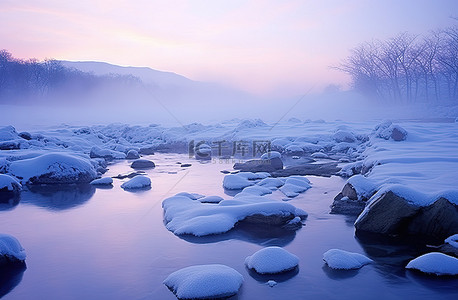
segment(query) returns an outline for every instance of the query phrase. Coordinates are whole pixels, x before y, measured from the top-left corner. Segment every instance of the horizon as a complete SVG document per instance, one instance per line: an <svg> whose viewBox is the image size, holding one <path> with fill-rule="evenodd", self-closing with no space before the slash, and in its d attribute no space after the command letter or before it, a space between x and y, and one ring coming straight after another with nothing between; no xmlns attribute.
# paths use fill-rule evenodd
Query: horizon
<svg viewBox="0 0 458 300"><path fill-rule="evenodd" d="M128 5L119 1L114 3L101 0L90 4L86 1L70 4L44 0L40 1L4 1L0 6L0 26L16 30L0 33L4 48L20 59L28 58L104 62L120 66L147 67L155 70L174 73L196 81L211 82L261 96L293 96L302 94L313 85L317 92L332 84L348 88L350 80L348 75L329 68L343 60L351 49L366 41L389 38L401 32L407 32L417 35L425 34L432 30L454 25L457 21L450 12L458 11L458 3L452 0L381 3L357 0L347 3L331 0L319 4L305 1L289 1L285 3L263 2L222 1L211 3L200 1L168 3L143 1Z"/></svg>

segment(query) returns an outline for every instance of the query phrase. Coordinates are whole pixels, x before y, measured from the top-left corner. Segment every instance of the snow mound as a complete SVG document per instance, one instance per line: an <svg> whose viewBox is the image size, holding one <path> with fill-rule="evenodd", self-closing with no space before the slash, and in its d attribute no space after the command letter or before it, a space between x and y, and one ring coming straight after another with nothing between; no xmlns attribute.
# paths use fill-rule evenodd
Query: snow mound
<svg viewBox="0 0 458 300"><path fill-rule="evenodd" d="M197 200L202 203L218 203L224 200L222 197L218 196L206 196L208 197L204 197L197 199Z"/></svg>
<svg viewBox="0 0 458 300"><path fill-rule="evenodd" d="M290 253L284 249L280 247L272 246L274 247L267 247L258 251L245 259L245 265L250 269L254 269L257 273L264 274L273 274L285 272L293 269L297 267L299 263L299 258L295 255Z"/></svg>
<svg viewBox="0 0 458 300"><path fill-rule="evenodd" d="M311 156L312 158L319 159L328 159L329 157L328 155L322 152L314 152L316 153L312 153Z"/></svg>
<svg viewBox="0 0 458 300"><path fill-rule="evenodd" d="M348 143L353 143L357 141L357 140L353 133L349 132L350 131L338 130L333 136L333 140L339 143L343 142Z"/></svg>
<svg viewBox="0 0 458 300"><path fill-rule="evenodd" d="M458 249L458 234L455 234L451 236L446 239L445 240L444 242L452 246L453 247Z"/></svg>
<svg viewBox="0 0 458 300"><path fill-rule="evenodd" d="M174 272L167 277L163 283L180 299L211 299L227 297L237 294L238 291L243 282L243 276L235 270L225 265L213 264L211 265L200 265L187 267Z"/></svg>
<svg viewBox="0 0 458 300"><path fill-rule="evenodd" d="M271 176L269 173L265 172L255 172L257 173L251 172L240 172L235 175L245 178L249 180L264 179Z"/></svg>
<svg viewBox="0 0 458 300"><path fill-rule="evenodd" d="M0 234L0 259L1 257L5 257L8 259L23 261L26 259L26 255L25 251L19 242L16 238L10 235L6 234Z"/></svg>
<svg viewBox="0 0 458 300"><path fill-rule="evenodd" d="M151 187L151 182L150 178L142 175L139 175L134 177L128 181L122 184L121 187L124 189L139 189Z"/></svg>
<svg viewBox="0 0 458 300"><path fill-rule="evenodd" d="M9 173L19 179L24 183L39 184L58 184L81 183L87 183L95 179L97 175L96 171L90 161L85 159L84 158L61 153L49 153L37 157L11 162L9 169Z"/></svg>
<svg viewBox="0 0 458 300"><path fill-rule="evenodd" d="M223 182L223 187L226 189L231 190L235 190L242 189L249 186L254 185L254 183L250 181L245 177L238 174L229 174L224 177Z"/></svg>
<svg viewBox="0 0 458 300"><path fill-rule="evenodd" d="M303 180L300 178L287 178L284 185L278 189L286 195L284 196L291 197L295 197L299 195L300 193L304 192L310 188L311 188L311 185L307 182L309 182L307 179Z"/></svg>
<svg viewBox="0 0 458 300"><path fill-rule="evenodd" d="M165 199L162 203L166 228L177 235L190 234L197 236L203 236L224 233L232 229L237 222L248 219L253 223L269 224L279 226L287 225L288 221L297 217L305 218L306 213L290 204L269 199L263 196L246 195L227 200L222 201L217 204L208 204L193 200L187 197L178 195Z"/></svg>
<svg viewBox="0 0 458 300"><path fill-rule="evenodd" d="M335 269L343 269L347 270L352 269L358 269L365 265L373 262L372 260L365 256L361 254L349 252L343 250L337 249L331 249L323 254L323 259L330 268Z"/></svg>
<svg viewBox="0 0 458 300"><path fill-rule="evenodd" d="M281 154L279 152L275 151L269 151L271 152L264 153L261 157L262 160L266 160L276 158L281 158Z"/></svg>
<svg viewBox="0 0 458 300"><path fill-rule="evenodd" d="M117 151L108 149L103 149L99 147L95 146L91 148L90 153L90 157L93 158L103 158L111 160L114 159L124 159L126 158L126 154L122 152Z"/></svg>
<svg viewBox="0 0 458 300"><path fill-rule="evenodd" d="M5 191L11 192L15 192L21 190L22 186L16 179L10 176L4 174L0 174L0 192Z"/></svg>
<svg viewBox="0 0 458 300"><path fill-rule="evenodd" d="M252 195L261 196L272 193L272 190L266 187L260 186L254 185L256 186L250 186L245 188L238 194L234 197L238 197L248 195Z"/></svg>
<svg viewBox="0 0 458 300"><path fill-rule="evenodd" d="M439 275L458 275L458 259L454 257L438 252L431 252L418 257L412 260L407 264L406 269L415 269L425 273Z"/></svg>
<svg viewBox="0 0 458 300"><path fill-rule="evenodd" d="M91 185L112 185L113 181L114 180L110 177L105 177L97 179L96 179L90 182Z"/></svg>
<svg viewBox="0 0 458 300"><path fill-rule="evenodd" d="M285 181L281 179L277 178L265 178L257 183L258 186L261 186L269 188L273 190L274 190L283 185L284 185Z"/></svg>

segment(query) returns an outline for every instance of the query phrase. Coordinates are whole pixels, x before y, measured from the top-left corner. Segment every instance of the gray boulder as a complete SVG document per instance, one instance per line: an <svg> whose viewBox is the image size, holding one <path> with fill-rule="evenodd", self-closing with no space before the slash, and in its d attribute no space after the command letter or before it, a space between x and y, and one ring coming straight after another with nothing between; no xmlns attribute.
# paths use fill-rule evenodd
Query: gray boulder
<svg viewBox="0 0 458 300"><path fill-rule="evenodd" d="M133 161L131 165L131 168L136 169L150 169L155 168L155 163L152 161L144 159L138 159L134 161Z"/></svg>
<svg viewBox="0 0 458 300"><path fill-rule="evenodd" d="M439 238L444 238L458 232L458 206L454 203L444 197L440 197L426 206L415 205L410 201L390 190L380 192L373 196L364 211L358 218L355 223L355 227L357 231L362 231L393 235L408 234L429 236Z"/></svg>
<svg viewBox="0 0 458 300"><path fill-rule="evenodd" d="M135 150L132 149L128 151L126 157L128 159L136 159L140 158L140 157L139 153Z"/></svg>

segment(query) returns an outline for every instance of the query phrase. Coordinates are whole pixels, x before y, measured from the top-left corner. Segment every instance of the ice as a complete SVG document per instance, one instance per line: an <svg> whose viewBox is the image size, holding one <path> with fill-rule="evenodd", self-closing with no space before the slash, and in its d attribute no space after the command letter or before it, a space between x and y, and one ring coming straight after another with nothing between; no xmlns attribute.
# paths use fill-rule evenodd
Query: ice
<svg viewBox="0 0 458 300"><path fill-rule="evenodd" d="M330 249L323 254L323 259L330 268L335 269L343 269L347 270L352 269L358 269L367 264L368 264L374 261L365 256L361 254L349 252L343 250L337 249Z"/></svg>
<svg viewBox="0 0 458 300"><path fill-rule="evenodd" d="M214 264L209 265L199 265L187 267L174 272L167 277L163 283L180 299L212 299L229 297L237 293L242 284L244 279L242 275L234 269L224 265Z"/></svg>
<svg viewBox="0 0 458 300"><path fill-rule="evenodd" d="M455 234L451 236L446 239L445 240L444 242L452 246L453 247L458 249L458 234Z"/></svg>
<svg viewBox="0 0 458 300"><path fill-rule="evenodd" d="M84 183L89 182L95 179L97 174L92 164L86 159L68 154L62 153L48 153L33 158L20 160L11 162L11 163L8 169L10 174L21 180L22 183L35 184L53 184Z"/></svg>
<svg viewBox="0 0 458 300"><path fill-rule="evenodd" d="M0 234L0 258L3 257L10 259L16 260L23 261L26 259L26 255L25 251L19 242L16 238L10 235L6 234Z"/></svg>
<svg viewBox="0 0 458 300"><path fill-rule="evenodd" d="M104 177L102 178L96 179L90 182L90 184L95 185L112 185L113 181L114 180L110 177Z"/></svg>
<svg viewBox="0 0 458 300"><path fill-rule="evenodd" d="M258 216L257 222L266 223L273 222L279 226L287 224L287 222L297 216L305 219L306 213L290 204L269 199L264 196L260 196L246 195L222 201L218 204L211 204L201 203L185 196L178 195L165 199L162 204L166 228L177 235L190 234L197 236L201 236L224 233L232 229L236 223L254 215ZM277 224L280 220L281 224Z"/></svg>
<svg viewBox="0 0 458 300"><path fill-rule="evenodd" d="M439 275L458 275L458 259L454 257L442 253L436 252L432 252L420 256L412 260L407 264L406 269L414 269L425 273Z"/></svg>
<svg viewBox="0 0 458 300"><path fill-rule="evenodd" d="M3 191L10 191L8 192L18 191L22 189L22 185L15 178L4 174L0 174L0 193L3 189Z"/></svg>
<svg viewBox="0 0 458 300"><path fill-rule="evenodd" d="M226 189L231 190L235 190L242 189L249 186L254 185L254 182L249 181L247 178L242 175L236 174L229 174L224 177L223 182L223 187Z"/></svg>
<svg viewBox="0 0 458 300"><path fill-rule="evenodd" d="M142 189L151 187L151 180L150 178L143 175L137 175L128 181L122 184L121 187L124 189Z"/></svg>
<svg viewBox="0 0 458 300"><path fill-rule="evenodd" d="M284 249L280 247L273 246L261 249L245 259L245 265L250 269L254 269L257 273L264 274L273 274L285 272L293 269L297 267L299 263L299 258L295 255L290 253Z"/></svg>

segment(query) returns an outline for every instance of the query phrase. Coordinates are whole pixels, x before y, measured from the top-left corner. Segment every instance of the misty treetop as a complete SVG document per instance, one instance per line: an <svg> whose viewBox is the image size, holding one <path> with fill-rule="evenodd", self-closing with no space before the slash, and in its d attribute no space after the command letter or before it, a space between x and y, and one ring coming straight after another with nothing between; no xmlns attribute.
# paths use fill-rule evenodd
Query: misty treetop
<svg viewBox="0 0 458 300"><path fill-rule="evenodd" d="M6 50L0 50L0 103L27 103L39 99L40 101L73 97L83 100L92 92L97 91L118 91L123 88L141 86L142 82L139 78L129 75L112 74L99 76L72 68L65 67L60 61L52 59L41 61L34 59L23 60L15 58Z"/></svg>
<svg viewBox="0 0 458 300"><path fill-rule="evenodd" d="M458 26L432 32L426 36L419 36L403 33L386 41L375 40L361 45L351 50L351 54L336 68L347 73L351 76L354 89L379 100L384 101L411 103L416 102L458 102Z"/></svg>

